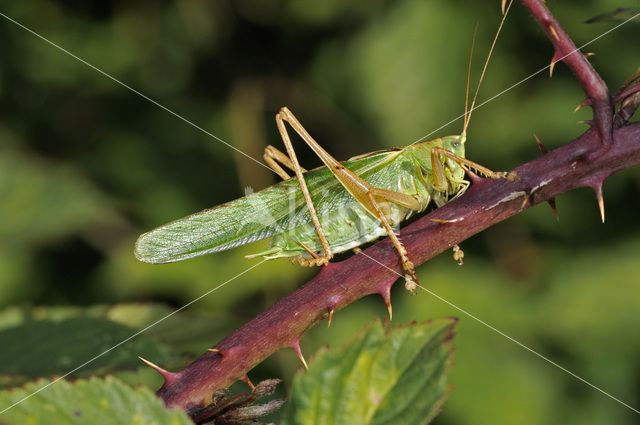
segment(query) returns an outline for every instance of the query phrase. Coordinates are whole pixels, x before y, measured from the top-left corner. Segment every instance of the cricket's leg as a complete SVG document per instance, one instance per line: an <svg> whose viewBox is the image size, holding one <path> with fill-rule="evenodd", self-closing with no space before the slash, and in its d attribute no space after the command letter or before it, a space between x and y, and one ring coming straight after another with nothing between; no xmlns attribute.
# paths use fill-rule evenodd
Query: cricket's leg
<svg viewBox="0 0 640 425"><path fill-rule="evenodd" d="M406 286L410 289L415 288L415 273L413 265L408 258L406 250L392 228L386 216L374 198L382 198L407 208L419 211L424 207L412 196L397 192L374 188L353 172L347 169L322 148L309 134L290 111L286 107L281 109L276 118L279 128L288 151L292 147L283 122L287 121L320 158L323 162L350 194L381 221L392 240L401 257L404 269L411 277ZM315 227L320 237L322 231L319 224ZM295 157L289 152L291 159L297 164Z"/></svg>
<svg viewBox="0 0 640 425"><path fill-rule="evenodd" d="M440 154L452 159L460 164L476 170L489 178L506 178L510 181L515 180L515 173L499 172L495 172L487 168L465 158L459 156L448 150L438 147L434 147L431 151L432 168L434 179L434 185L436 189L442 192L446 192L448 185L444 170L444 167L439 157ZM463 264L464 253L460 247L456 244L453 248L453 258L459 265ZM453 196L455 198L463 194L469 186L469 182L464 181L462 188ZM453 220L435 220L441 223L446 223L453 222Z"/></svg>
<svg viewBox="0 0 640 425"><path fill-rule="evenodd" d="M265 149L263 157L268 166L275 172L284 180L290 179L292 177L279 165L282 164L291 170L295 172L295 168L293 163L288 156L276 148L270 145L268 145ZM300 167L303 173L308 171L302 167Z"/></svg>
<svg viewBox="0 0 640 425"><path fill-rule="evenodd" d="M387 218L375 198L378 197L393 201L386 197L388 191L382 191L373 187L368 194L368 198L376 213L376 215L385 228L393 244L401 258L403 268L405 271L405 288L415 295L415 290L418 280L415 271L414 264L409 259L406 249L394 231Z"/></svg>
<svg viewBox="0 0 640 425"><path fill-rule="evenodd" d="M290 147L290 142L283 122L287 121L298 134L317 155L343 186L359 201L373 213L373 208L370 207L367 195L369 191L375 189L354 173L345 167L321 147L310 135L290 111L287 107L283 107L276 117L279 127L282 125L282 129L281 134L285 134ZM402 206L415 210L420 210L422 207L418 201L412 196L397 192L380 189L376 189L376 196L382 197Z"/></svg>
<svg viewBox="0 0 640 425"><path fill-rule="evenodd" d="M382 210L376 199L381 199L418 211L424 210L425 206L418 203L416 199L408 195L397 192L371 187L367 194L371 205L374 211L376 216L383 225L393 244L401 258L402 265L405 272L405 288L415 295L414 291L417 285L418 281L415 271L414 264L409 260L407 251L393 229L386 215Z"/></svg>
<svg viewBox="0 0 640 425"><path fill-rule="evenodd" d="M331 249L325 234L321 226L303 174L303 170L299 163L284 123L284 121L289 121L287 113L290 113L287 108L282 108L276 116L276 123L282 139L285 145L292 168L298 180L308 209L313 223L323 248L324 255L315 257L309 260L303 259L298 259L299 263L305 266L309 265L326 265L333 256Z"/></svg>
<svg viewBox="0 0 640 425"><path fill-rule="evenodd" d="M461 157L450 151L440 147L435 147L431 149L432 168L434 173L434 179L444 178L444 172L442 164L439 160L438 155L443 155L459 163L479 172L488 178L496 179L501 178L505 178L512 182L516 178L516 174L513 172L495 172L483 166L465 158Z"/></svg>

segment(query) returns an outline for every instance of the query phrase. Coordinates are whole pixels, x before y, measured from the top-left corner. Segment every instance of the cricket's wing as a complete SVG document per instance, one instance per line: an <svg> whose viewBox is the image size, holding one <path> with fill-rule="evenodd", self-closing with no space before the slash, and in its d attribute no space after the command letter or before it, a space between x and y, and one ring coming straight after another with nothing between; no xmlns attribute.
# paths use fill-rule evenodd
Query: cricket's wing
<svg viewBox="0 0 640 425"><path fill-rule="evenodd" d="M163 225L140 236L135 245L134 253L139 260L150 263L164 263L178 261L210 253L224 250L269 237L279 232L277 223L287 212L290 197L295 197L296 187L299 192L298 180L283 182L247 196L188 216Z"/></svg>
<svg viewBox="0 0 640 425"><path fill-rule="evenodd" d="M173 262L228 249L267 238L276 234L282 233L305 222L310 222L310 217L297 178L292 178L260 191L210 209L205 210L163 225L140 236L135 245L135 256L141 261L152 263L162 263ZM351 197L335 178L328 169L322 167L305 173L305 179L310 190L319 214L333 208L343 200ZM345 166L360 175L369 173L385 164L390 159L387 154L378 153L346 162Z"/></svg>

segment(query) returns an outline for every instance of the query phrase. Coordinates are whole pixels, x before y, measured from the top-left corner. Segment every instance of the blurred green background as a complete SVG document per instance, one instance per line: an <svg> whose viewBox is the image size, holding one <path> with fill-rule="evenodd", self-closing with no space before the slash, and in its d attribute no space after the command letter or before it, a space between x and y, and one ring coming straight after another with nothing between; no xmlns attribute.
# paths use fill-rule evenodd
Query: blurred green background
<svg viewBox="0 0 640 425"><path fill-rule="evenodd" d="M0 11L259 160L267 143L282 147L273 117L281 106L288 106L313 136L339 160L370 151L408 144L429 133L432 137L460 132L461 120L440 128L462 114L469 46L475 21L479 21L473 87L500 18L498 1L235 1L178 0L157 2L4 0ZM242 196L248 185L256 191L277 181L276 175L5 19L0 19L0 302L2 306L90 305L153 301L178 308L259 261L243 257L264 247L258 244L176 264L150 265L137 262L131 253L138 234L176 218ZM582 189L558 197L559 223L546 205L537 206L464 242L465 266L457 267L448 253L419 268L420 282L434 292L630 404L640 409L640 170L632 169L613 176L604 187L607 223L601 224L592 190ZM436 424L638 424L638 415L425 292L411 298L398 284L393 293L395 324L444 316L460 316L455 364L450 380L455 387ZM534 133L552 150L583 133L590 110L572 112L584 95L565 65L558 65L551 80L545 70L476 111L470 125L466 156L493 169L511 169L538 156ZM210 314L216 325L193 352L200 352L304 282L316 272L281 260L268 262L192 305L188 310ZM516 4L501 36L479 97L482 102L548 64L554 51L523 6ZM590 44L591 61L614 92L638 67L639 27L636 21ZM308 356L324 344L341 345L373 318L386 315L383 302L370 296L337 313L329 331L321 324L301 340ZM548 2L551 9L579 46L618 24L614 22L585 25L584 20L625 5L613 0ZM278 376L289 382L298 365L292 352L279 352L249 374L254 380ZM308 169L320 162L303 148L300 159Z"/></svg>

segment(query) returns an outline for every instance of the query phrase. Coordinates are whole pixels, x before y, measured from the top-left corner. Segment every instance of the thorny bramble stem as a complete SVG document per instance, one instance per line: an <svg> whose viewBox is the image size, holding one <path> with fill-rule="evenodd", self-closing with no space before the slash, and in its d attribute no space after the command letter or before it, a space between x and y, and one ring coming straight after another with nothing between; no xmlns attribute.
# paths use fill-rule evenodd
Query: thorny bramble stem
<svg viewBox="0 0 640 425"><path fill-rule="evenodd" d="M516 169L519 179L513 182L502 180L479 180L464 195L429 214L402 230L403 240L413 262L418 265L471 236L529 207L572 189L585 186L599 187L607 177L616 172L640 164L640 123L634 123L615 130L613 147L594 159L587 159L587 154L600 146L601 140L597 131L592 128L577 139ZM388 300L390 287L397 279L397 275L363 255L355 255L349 259L323 267L311 281L234 332L214 347L220 352L207 352L182 371L165 376L167 381L158 393L168 406L186 409L203 404L215 389L227 387L275 351L288 346L296 346L305 331L326 316L329 310L337 311L354 301L369 294L378 293ZM386 238L363 252L368 256L399 273L403 271L399 258L390 241ZM436 223L433 219L457 221L446 224Z"/></svg>
<svg viewBox="0 0 640 425"><path fill-rule="evenodd" d="M607 87L582 54L577 52L563 59L578 77L594 109L594 126L577 139L515 169L518 177L515 181L475 179L473 185L465 194L413 223L402 230L403 242L413 262L419 265L467 238L531 206L575 188L589 186L595 190L603 215L602 186L604 180L614 173L640 164L640 123L626 124L614 129L612 125L613 106ZM355 255L347 260L327 265L308 283L235 331L184 369L176 373L160 370L166 381L158 393L168 407L179 407L186 410L201 407L207 403L215 390L229 386L278 349L291 346L298 351L300 338L308 328L361 297L377 293L390 305L390 289L398 276L384 267L403 273L400 260L389 239L385 238L365 251L366 255ZM576 50L574 44L540 0L522 0L549 36L556 49L555 59ZM379 264L366 257L375 258Z"/></svg>
<svg viewBox="0 0 640 425"><path fill-rule="evenodd" d="M548 37L555 48L555 52L552 59L552 64L560 59L568 65L580 82L588 98L588 103L593 109L593 122L601 137L603 146L606 150L613 142L612 136L613 106L608 88L605 83L589 62L584 54L578 50L574 43L556 20L543 2L539 0L522 0L523 4L528 8Z"/></svg>

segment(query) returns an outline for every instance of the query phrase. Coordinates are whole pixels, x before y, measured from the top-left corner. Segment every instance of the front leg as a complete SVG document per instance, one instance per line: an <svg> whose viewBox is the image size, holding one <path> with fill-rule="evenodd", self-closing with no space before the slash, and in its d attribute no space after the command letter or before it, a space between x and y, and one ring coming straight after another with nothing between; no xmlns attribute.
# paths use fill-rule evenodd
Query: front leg
<svg viewBox="0 0 640 425"><path fill-rule="evenodd" d="M446 190L446 177L444 171L444 167L442 163L439 159L439 155L445 156L453 160L458 163L478 172L488 178L496 179L505 178L509 181L513 181L517 178L517 174L513 171L509 172L495 172L483 166L441 147L433 147L431 150L431 154L432 168L437 189L441 191ZM444 190L440 188L444 186Z"/></svg>

